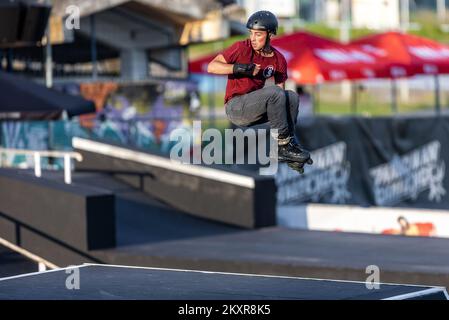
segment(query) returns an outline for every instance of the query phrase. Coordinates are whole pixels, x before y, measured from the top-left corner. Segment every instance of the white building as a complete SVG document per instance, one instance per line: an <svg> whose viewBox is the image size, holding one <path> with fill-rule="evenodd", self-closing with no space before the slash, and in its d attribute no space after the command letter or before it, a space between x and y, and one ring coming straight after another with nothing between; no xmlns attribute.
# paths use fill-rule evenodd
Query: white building
<svg viewBox="0 0 449 320"><path fill-rule="evenodd" d="M399 0L352 0L352 25L356 28L366 28L379 30L392 29L397 29L401 27L400 10L400 5Z"/></svg>
<svg viewBox="0 0 449 320"><path fill-rule="evenodd" d="M248 15L259 10L269 10L278 16L282 23L286 20L299 18L299 16L307 16L306 21L321 22L333 27L337 27L340 23L342 15L342 7L345 3L349 5L347 9L350 13L352 26L356 28L366 28L379 30L392 29L398 29L401 25L401 15L400 6L409 3L409 1L395 0L236 0L237 3L245 9ZM303 13L303 10L308 11Z"/></svg>
<svg viewBox="0 0 449 320"><path fill-rule="evenodd" d="M299 0L237 0L236 2L245 9L248 15L260 10L267 10L272 12L279 18L294 18L298 16L299 12Z"/></svg>

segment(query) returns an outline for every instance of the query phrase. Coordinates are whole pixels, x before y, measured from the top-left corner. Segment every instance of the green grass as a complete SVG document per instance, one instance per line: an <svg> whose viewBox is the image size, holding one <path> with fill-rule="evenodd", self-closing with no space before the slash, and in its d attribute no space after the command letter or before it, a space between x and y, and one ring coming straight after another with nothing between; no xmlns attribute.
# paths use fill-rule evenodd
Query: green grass
<svg viewBox="0 0 449 320"><path fill-rule="evenodd" d="M309 32L317 34L321 36L333 39L338 41L340 38L340 31L338 28L334 28L321 24L308 24L304 26L304 30L308 31ZM352 29L351 32L351 39L353 39L368 35L373 33L373 30L365 29Z"/></svg>
<svg viewBox="0 0 449 320"><path fill-rule="evenodd" d="M327 115L351 115L376 116L387 116L393 114L392 109L391 103L377 103L373 102L373 101L369 103L365 102L358 102L356 108L356 113L352 114L351 108L351 104L347 102L323 102L318 105L318 114ZM414 104L406 104L398 102L398 113L409 113L419 111L429 110L434 107L432 105L422 103Z"/></svg>
<svg viewBox="0 0 449 320"><path fill-rule="evenodd" d="M217 108L223 108L224 106L224 92L225 88L223 88L223 92L217 93L212 95L212 97L207 93L200 93L200 97L201 105L206 106L208 106L210 103L210 99L213 99L213 103L216 109Z"/></svg>
<svg viewBox="0 0 449 320"><path fill-rule="evenodd" d="M420 11L411 17L411 21L419 24L420 30L411 30L410 33L420 36L426 37L449 45L449 33L442 31L439 23L436 18L435 13L430 11ZM446 22L449 23L449 21Z"/></svg>
<svg viewBox="0 0 449 320"><path fill-rule="evenodd" d="M188 56L190 60L195 59L211 54L221 51L233 44L234 42L242 40L247 38L247 35L241 35L235 36L223 40L211 42L196 44L188 46Z"/></svg>
<svg viewBox="0 0 449 320"><path fill-rule="evenodd" d="M420 26L417 30L409 29L409 33L428 38L447 44L449 44L449 32L445 32L441 29L440 24L437 20L435 13L431 11L421 10L411 15L411 23ZM334 28L321 24L306 24L304 27L305 30L318 34L322 36L334 39L339 41L340 33L339 28ZM361 29L353 28L351 31L351 39L355 39L360 37L379 32L379 31L367 29ZM449 20L445 23L449 24Z"/></svg>
<svg viewBox="0 0 449 320"><path fill-rule="evenodd" d="M385 88L382 90L365 90L357 93L357 101L355 109L355 114L369 116L385 116L393 114L389 88ZM346 115L352 114L352 106L351 101L346 101L342 99L336 86L328 86L321 90L318 105L316 109L319 114ZM397 103L398 113L411 113L419 111L430 110L434 107L434 93L429 91L414 91L410 90L408 101L402 101L398 91ZM443 94L441 102L443 106L447 104L447 98Z"/></svg>

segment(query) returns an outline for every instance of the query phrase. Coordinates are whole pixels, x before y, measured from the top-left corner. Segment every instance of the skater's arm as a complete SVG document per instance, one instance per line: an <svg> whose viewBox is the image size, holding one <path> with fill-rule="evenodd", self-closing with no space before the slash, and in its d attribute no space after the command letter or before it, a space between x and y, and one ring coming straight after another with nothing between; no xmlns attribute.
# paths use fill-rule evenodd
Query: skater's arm
<svg viewBox="0 0 449 320"><path fill-rule="evenodd" d="M228 64L222 54L218 54L208 65L207 72L210 73L224 75L233 74L238 75L251 76L255 76L259 72L260 68L260 64L249 63L251 64L240 63Z"/></svg>
<svg viewBox="0 0 449 320"><path fill-rule="evenodd" d="M228 64L222 54L219 54L208 64L207 71L209 73L224 75L233 74L233 64Z"/></svg>

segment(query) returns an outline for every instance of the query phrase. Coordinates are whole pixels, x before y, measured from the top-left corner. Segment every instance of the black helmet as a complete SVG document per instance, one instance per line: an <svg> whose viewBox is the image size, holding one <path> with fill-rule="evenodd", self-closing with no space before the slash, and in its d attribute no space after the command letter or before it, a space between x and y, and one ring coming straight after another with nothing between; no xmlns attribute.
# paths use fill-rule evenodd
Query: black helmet
<svg viewBox="0 0 449 320"><path fill-rule="evenodd" d="M277 33L278 23L277 19L275 15L269 11L257 11L249 17L246 27L249 29L266 31L270 33L275 34Z"/></svg>

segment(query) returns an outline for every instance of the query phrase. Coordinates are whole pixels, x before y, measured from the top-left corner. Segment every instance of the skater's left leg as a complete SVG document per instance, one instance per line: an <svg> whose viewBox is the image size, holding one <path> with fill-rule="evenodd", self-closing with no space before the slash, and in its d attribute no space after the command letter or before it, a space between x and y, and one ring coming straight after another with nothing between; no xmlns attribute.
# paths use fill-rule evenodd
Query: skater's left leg
<svg viewBox="0 0 449 320"><path fill-rule="evenodd" d="M290 132L294 135L299 111L299 97L297 93L291 90L287 90L285 91L286 97L287 102L286 100L288 111L288 115L287 119L289 124L289 128Z"/></svg>

